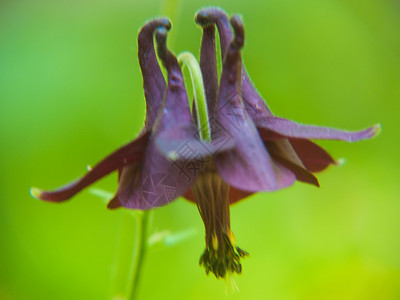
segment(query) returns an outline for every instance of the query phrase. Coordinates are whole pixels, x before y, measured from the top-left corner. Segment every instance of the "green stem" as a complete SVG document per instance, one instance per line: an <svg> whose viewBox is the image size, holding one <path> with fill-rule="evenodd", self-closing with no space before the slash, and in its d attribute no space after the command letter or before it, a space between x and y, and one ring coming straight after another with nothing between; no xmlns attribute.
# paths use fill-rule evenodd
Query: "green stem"
<svg viewBox="0 0 400 300"><path fill-rule="evenodd" d="M146 210L141 214L136 216L136 238L135 249L132 260L131 271L129 277L128 284L130 284L128 288L128 295L127 299L132 300L136 299L143 265L145 257L148 244L149 219L152 211L150 210Z"/></svg>
<svg viewBox="0 0 400 300"><path fill-rule="evenodd" d="M148 242L149 220L151 216L151 211L129 211L121 211L121 215L117 240L117 247L115 263L111 273L111 280L112 284L111 289L111 299L116 300L121 300L136 299L139 281L147 248Z"/></svg>
<svg viewBox="0 0 400 300"><path fill-rule="evenodd" d="M124 211L119 212L120 216L118 228L115 255L114 262L112 266L111 273L111 288L110 293L111 299L115 300L120 299L126 299L127 289L127 285L126 280L130 271L129 267L131 267L129 263L132 258L132 254L134 246L135 238L135 225L134 220L131 215Z"/></svg>
<svg viewBox="0 0 400 300"><path fill-rule="evenodd" d="M194 56L189 52L184 51L178 57L178 61L181 67L186 66L189 71L192 83L196 110L197 116L198 127L200 131L200 138L210 143L211 139L209 121L203 81L201 70L199 64Z"/></svg>

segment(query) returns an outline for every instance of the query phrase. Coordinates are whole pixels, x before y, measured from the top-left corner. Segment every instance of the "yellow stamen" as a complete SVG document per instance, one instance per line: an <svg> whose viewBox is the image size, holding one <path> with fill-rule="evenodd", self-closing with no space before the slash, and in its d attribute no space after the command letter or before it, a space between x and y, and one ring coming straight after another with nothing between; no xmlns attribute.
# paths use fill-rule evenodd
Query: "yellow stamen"
<svg viewBox="0 0 400 300"><path fill-rule="evenodd" d="M218 239L216 235L214 234L213 233L212 240L212 245L214 250L217 251L218 249L219 244L218 243Z"/></svg>
<svg viewBox="0 0 400 300"><path fill-rule="evenodd" d="M233 247L236 245L236 240L234 235L232 231L231 232L230 228L227 234L228 237L230 242Z"/></svg>

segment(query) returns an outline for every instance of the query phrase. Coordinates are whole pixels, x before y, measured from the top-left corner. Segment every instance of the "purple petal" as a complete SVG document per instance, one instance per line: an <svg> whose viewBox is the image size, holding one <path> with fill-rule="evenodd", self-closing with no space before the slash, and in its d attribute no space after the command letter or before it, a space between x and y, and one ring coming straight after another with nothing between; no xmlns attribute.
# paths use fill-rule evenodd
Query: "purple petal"
<svg viewBox="0 0 400 300"><path fill-rule="evenodd" d="M244 42L244 33L242 24L240 19L235 16L231 21L235 31L235 37L230 46L225 57L220 83L216 115L219 126L213 126L213 128L226 131L235 142L235 149L218 155L216 161L218 171L222 178L231 185L240 190L249 192L266 191L271 191L291 185L295 180L294 174L278 163L274 163L267 151L251 119L248 115L241 101L239 89L240 81L241 56L240 51Z"/></svg>
<svg viewBox="0 0 400 300"><path fill-rule="evenodd" d="M181 70L175 56L168 50L166 45L167 31L165 28L159 28L156 34L157 50L160 59L167 70L168 76L168 86L162 109L157 117L153 133L149 142L141 164L137 169L135 166L123 169L120 180L120 184L117 193L119 201L123 207L138 209L148 209L164 205L170 202L187 191L191 185L195 181L199 171L199 167L193 160L171 161L157 149L156 142L160 137L165 136L180 139L185 139L189 134L193 137L193 123L190 112L188 100ZM165 148L162 143L161 149Z"/></svg>
<svg viewBox="0 0 400 300"><path fill-rule="evenodd" d="M202 26L209 26L211 22L216 25L219 33L222 59L224 59L225 55L233 35L230 26L228 15L221 9L212 7L213 8L206 8L199 11L196 16L196 22ZM241 91L244 105L248 113L253 120L257 120L273 115L267 106L264 100L252 83L243 65L242 70L242 74ZM257 127L258 125L257 121L254 121Z"/></svg>
<svg viewBox="0 0 400 300"><path fill-rule="evenodd" d="M221 135L213 137L212 142L208 143L200 140L196 126L193 124L190 126L181 127L177 126L172 130L165 130L157 134L155 141L158 149L163 155L171 160L208 159L206 158L214 156L218 153L232 149L234 146L234 140L228 136Z"/></svg>
<svg viewBox="0 0 400 300"><path fill-rule="evenodd" d="M318 172L322 171L327 168L331 164L336 164L335 160L322 148L316 144L311 141L303 139L289 139L290 142L297 154L308 171L313 172Z"/></svg>
<svg viewBox="0 0 400 300"><path fill-rule="evenodd" d="M200 57L200 66L203 77L203 81L204 85L208 109L210 116L214 115L216 100L217 102L218 76L216 58L215 35L215 26L207 26L203 28L203 32L201 48Z"/></svg>
<svg viewBox="0 0 400 300"><path fill-rule="evenodd" d="M70 198L86 187L112 172L119 169L128 164L141 160L145 148L148 141L149 133L142 135L132 142L122 147L105 158L81 178L62 188L52 191L42 191L32 187L32 195L39 199L52 202L60 202Z"/></svg>
<svg viewBox="0 0 400 300"><path fill-rule="evenodd" d="M374 137L380 132L380 124L371 127L361 131L347 131L324 127L313 126L309 125L304 125L282 118L271 117L260 120L259 126L260 133L264 140L269 140L278 139L284 137L288 138L311 139L321 139L340 140L349 142L353 142Z"/></svg>
<svg viewBox="0 0 400 300"><path fill-rule="evenodd" d="M154 47L154 34L157 28L161 26L169 29L171 26L170 20L163 18L152 20L146 23L141 29L138 36L138 56L143 78L143 85L146 101L146 123L145 125L148 130L152 127L156 119L158 111L162 103L164 93L166 88L166 84L162 73L158 63Z"/></svg>
<svg viewBox="0 0 400 300"><path fill-rule="evenodd" d="M198 136L198 130L192 119L190 112L187 95L180 67L176 58L166 47L166 40L167 30L159 30L156 35L157 47L159 56L167 70L168 74L168 88L163 109L157 121L155 142L161 153L172 160L182 159L192 159L198 157L212 156L216 150L216 144L202 142ZM180 150L189 150L193 150L184 154L179 153Z"/></svg>
<svg viewBox="0 0 400 300"><path fill-rule="evenodd" d="M162 111L159 115L155 124L157 133L166 130L172 130L179 126L183 127L190 126L193 122L190 110L189 103L184 83L182 72L176 57L169 51L166 45L167 29L160 27L156 34L157 49L159 57L168 72L168 86L163 105Z"/></svg>
<svg viewBox="0 0 400 300"><path fill-rule="evenodd" d="M218 29L220 38L221 54L222 58L225 58L225 56L233 36L230 25L229 17L222 9L215 7L210 7L199 10L195 17L196 23L204 27L210 26L211 25L216 24Z"/></svg>

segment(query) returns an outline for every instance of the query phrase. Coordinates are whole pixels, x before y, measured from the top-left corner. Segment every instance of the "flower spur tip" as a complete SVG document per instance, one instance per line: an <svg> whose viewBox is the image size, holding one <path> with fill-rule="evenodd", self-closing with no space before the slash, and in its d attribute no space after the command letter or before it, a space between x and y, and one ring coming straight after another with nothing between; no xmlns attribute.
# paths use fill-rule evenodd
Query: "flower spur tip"
<svg viewBox="0 0 400 300"><path fill-rule="evenodd" d="M159 27L158 28L156 32L156 40L162 42L164 42L166 38L168 31L167 27L161 26Z"/></svg>
<svg viewBox="0 0 400 300"><path fill-rule="evenodd" d="M160 27L164 27L168 29L169 31L172 26L172 24L170 20L165 16L158 16L160 17L155 17L148 20L145 23L139 30L140 31L144 28L150 28L151 31L155 29L157 26Z"/></svg>
<svg viewBox="0 0 400 300"><path fill-rule="evenodd" d="M31 187L30 189L30 193L32 197L38 200L42 199L41 198L41 194L42 196L43 191L38 188L34 187Z"/></svg>
<svg viewBox="0 0 400 300"><path fill-rule="evenodd" d="M171 29L172 25L171 21L169 19L165 18L162 19L162 23L161 27L163 27L167 29L169 31Z"/></svg>
<svg viewBox="0 0 400 300"><path fill-rule="evenodd" d="M157 51L160 58L163 62L163 64L166 59L167 51L166 42L168 31L165 27L159 27L156 32L155 37L157 45Z"/></svg>
<svg viewBox="0 0 400 300"><path fill-rule="evenodd" d="M234 37L234 41L236 44L238 48L242 48L244 44L244 28L242 20L240 16L238 15L233 15L230 20L230 22L234 31L235 36Z"/></svg>
<svg viewBox="0 0 400 300"><path fill-rule="evenodd" d="M205 27L203 26L208 26L210 23L209 17L207 11L205 10L200 10L195 16L195 23L199 25Z"/></svg>
<svg viewBox="0 0 400 300"><path fill-rule="evenodd" d="M212 7L207 7L202 9L197 12L195 16L195 23L201 26L204 27L211 25L211 23L216 23L219 18L226 17L227 15L225 11L218 7L214 7L210 6Z"/></svg>
<svg viewBox="0 0 400 300"><path fill-rule="evenodd" d="M235 31L235 32L240 29L243 30L243 22L241 18L238 14L233 15L230 19L230 22L232 26Z"/></svg>

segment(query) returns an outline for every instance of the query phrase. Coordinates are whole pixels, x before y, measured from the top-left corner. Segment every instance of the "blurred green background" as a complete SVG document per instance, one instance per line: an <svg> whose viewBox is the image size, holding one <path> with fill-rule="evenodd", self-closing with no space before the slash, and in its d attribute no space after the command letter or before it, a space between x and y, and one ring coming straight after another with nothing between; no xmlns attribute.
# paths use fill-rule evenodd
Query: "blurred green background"
<svg viewBox="0 0 400 300"><path fill-rule="evenodd" d="M115 244L121 212L108 210L100 199L85 191L70 201L59 205L34 200L29 194L29 187L55 188L83 174L87 164L93 164L138 134L143 125L145 109L141 76L137 59L136 33L145 20L156 15L166 14L173 18L171 41L176 54L186 49L198 55L202 32L193 22L194 11L205 5L219 5L229 13L239 13L245 18L246 44L243 54L249 74L273 111L278 115L302 122L351 129L361 129L380 121L384 130L378 138L354 144L335 142L320 142L336 158L346 157L346 165L330 168L319 176L321 189L298 183L288 189L270 194L262 193L231 207L232 227L239 245L252 255L243 262L243 275L235 277L241 293L225 295L225 283L205 274L197 263L204 246L204 228L196 206L181 199L155 211L153 229L176 231L190 229L196 234L174 247L158 246L149 250L143 274L139 297L146 299L400 299L400 191L398 150L400 146L398 129L400 89L400 2L396 0L315 0L217 1L183 0L176 9L160 1L110 0L19 0L2 0L0 4L0 196L0 299L108 299L109 276L116 249ZM114 173L94 186L111 192L116 190L116 177Z"/></svg>

